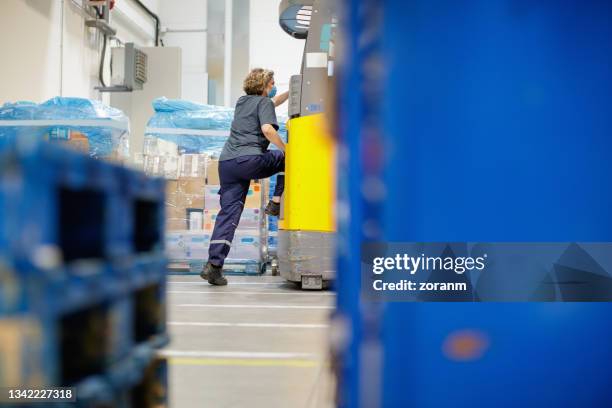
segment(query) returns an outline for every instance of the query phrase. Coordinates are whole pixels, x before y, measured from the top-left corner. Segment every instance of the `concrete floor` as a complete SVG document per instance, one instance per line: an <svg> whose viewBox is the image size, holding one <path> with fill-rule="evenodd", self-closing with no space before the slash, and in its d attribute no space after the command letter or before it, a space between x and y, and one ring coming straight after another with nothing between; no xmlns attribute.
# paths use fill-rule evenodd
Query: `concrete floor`
<svg viewBox="0 0 612 408"><path fill-rule="evenodd" d="M163 352L170 361L169 375L170 399L172 408L210 407L287 408L323 408L332 407L334 383L329 375L327 353L328 348L329 316L336 302L333 292L302 292L278 277L229 277L229 287L213 288L196 276L170 276L168 287L168 318L171 343Z"/></svg>

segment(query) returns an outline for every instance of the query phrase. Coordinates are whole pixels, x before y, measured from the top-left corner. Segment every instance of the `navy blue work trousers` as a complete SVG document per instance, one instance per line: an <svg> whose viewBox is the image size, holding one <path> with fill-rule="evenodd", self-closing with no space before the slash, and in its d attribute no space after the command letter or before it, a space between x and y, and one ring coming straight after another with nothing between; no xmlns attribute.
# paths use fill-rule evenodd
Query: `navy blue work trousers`
<svg viewBox="0 0 612 408"><path fill-rule="evenodd" d="M219 162L219 174L221 186L219 193L221 208L216 220L209 248L209 262L216 266L223 266L225 260L229 253L236 229L238 226L250 185L251 180L268 178L280 172L274 195L281 197L284 190L284 179L285 157L283 152L276 150L259 155L245 156Z"/></svg>

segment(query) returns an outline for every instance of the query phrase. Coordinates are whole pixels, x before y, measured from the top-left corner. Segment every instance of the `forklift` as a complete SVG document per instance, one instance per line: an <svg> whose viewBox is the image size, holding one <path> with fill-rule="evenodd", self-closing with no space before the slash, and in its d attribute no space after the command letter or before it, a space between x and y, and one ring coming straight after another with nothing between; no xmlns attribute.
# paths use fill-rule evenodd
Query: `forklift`
<svg viewBox="0 0 612 408"><path fill-rule="evenodd" d="M283 30L296 39L305 40L305 48L302 61L301 74L291 77L290 84L288 134L286 153L286 166L285 189L279 224L278 260L281 277L295 283L305 290L320 290L328 287L335 278L335 254L336 232L335 213L336 191L336 142L329 127L327 114L331 113L334 101L330 91L333 87L336 30L337 22L329 0L283 0L280 5L279 21Z"/></svg>

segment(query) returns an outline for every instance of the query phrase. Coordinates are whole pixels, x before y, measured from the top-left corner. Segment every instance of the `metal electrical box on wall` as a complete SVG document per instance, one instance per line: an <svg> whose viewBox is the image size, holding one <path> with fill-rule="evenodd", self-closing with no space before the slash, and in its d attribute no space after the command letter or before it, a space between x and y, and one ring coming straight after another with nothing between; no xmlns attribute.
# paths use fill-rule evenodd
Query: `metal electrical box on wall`
<svg viewBox="0 0 612 408"><path fill-rule="evenodd" d="M147 81L141 90L130 92L115 92L110 95L110 105L124 111L130 118L130 151L132 156L143 151L143 145L144 131L147 123L154 113L152 105L153 100L160 97L166 97L170 99L182 99L182 53L180 47L141 47L142 51L147 54L148 64Z"/></svg>
<svg viewBox="0 0 612 408"><path fill-rule="evenodd" d="M113 88L122 89L126 91L143 90L143 85L147 82L148 76L148 58L147 54L135 47L133 43L126 43L124 47L116 47L112 48L111 53L112 58L111 63L112 76L111 79L111 84Z"/></svg>

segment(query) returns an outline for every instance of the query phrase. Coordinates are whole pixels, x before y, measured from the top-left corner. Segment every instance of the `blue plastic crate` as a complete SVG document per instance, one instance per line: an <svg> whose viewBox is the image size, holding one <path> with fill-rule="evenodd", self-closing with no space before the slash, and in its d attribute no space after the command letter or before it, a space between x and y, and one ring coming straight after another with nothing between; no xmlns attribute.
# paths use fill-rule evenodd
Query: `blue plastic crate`
<svg viewBox="0 0 612 408"><path fill-rule="evenodd" d="M143 350L133 361L134 370L132 371L134 375L128 378L112 377L110 379L116 393L115 400L115 404L121 407L135 407L147 406L152 400L158 406L163 407L168 405L168 365L165 359L157 357L153 353Z"/></svg>
<svg viewBox="0 0 612 408"><path fill-rule="evenodd" d="M129 277L130 285L133 288L140 288L152 282L156 282L167 277L164 275L167 273L168 263L165 254L161 252L157 253L144 254L136 257L130 267L126 270Z"/></svg>
<svg viewBox="0 0 612 408"><path fill-rule="evenodd" d="M0 240L4 262L12 267L3 268L2 274L8 283L17 282L12 286L27 287L30 293L25 296L38 304L42 298L55 298L52 309L67 310L97 298L129 287L130 281L145 280L148 274L159 275L159 271L165 269L163 254L164 194L165 185L163 180L150 178L141 173L105 163L47 143L5 144L0 152L0 212L4 215L0 224ZM22 301L17 301L10 290L5 290L0 296L0 311L25 309L29 307ZM138 262L148 265L154 263L156 267L131 268ZM41 296L45 291L54 295Z"/></svg>
<svg viewBox="0 0 612 408"><path fill-rule="evenodd" d="M20 362L22 384L74 385L84 405L98 401L117 403L118 383L124 389L141 381L154 352L149 351L168 343L166 327L166 260L163 252L164 182L117 166L106 164L56 146L37 142L32 144L6 143L0 151L0 209L3 215L0 225L0 316L0 328L22 327L20 341L25 352ZM138 295L152 287L151 308L158 311L146 338L136 338L137 323L151 317L138 308ZM94 341L91 347L100 353L80 373L79 363L88 360L80 342ZM83 219L80 204L91 210L90 219ZM63 230L72 222L74 230ZM67 237L66 233L76 233L75 237ZM79 248L80 240L87 244Z"/></svg>
<svg viewBox="0 0 612 408"><path fill-rule="evenodd" d="M49 386L63 386L87 383L92 377L101 378L111 376L124 378L137 375L134 370L142 369L143 350L153 350L165 346L169 340L166 328L166 281L165 276L158 281L154 291L155 308L159 311L159 316L146 339L136 338L138 323L150 317L136 307L138 289L122 295L100 298L90 304L59 314L52 311L45 313L20 314L0 319L0 327L4 332L20 328L20 337L16 338L22 346L24 353L20 360L21 385L28 384L33 385L37 382ZM97 356L81 367L82 361L86 361L92 350L96 350Z"/></svg>
<svg viewBox="0 0 612 408"><path fill-rule="evenodd" d="M145 344L149 346L158 348L163 346L168 342L166 310L167 306L167 292L166 276L165 272L163 277L140 288L136 288L131 295L133 317L134 345L140 345Z"/></svg>
<svg viewBox="0 0 612 408"><path fill-rule="evenodd" d="M21 363L27 373L26 378L32 376L46 386L74 386L91 377L104 375L112 364L128 355L131 349L129 336L124 336L124 330L129 319L127 305L111 299L105 299L85 307L59 315L53 313L45 314L25 314L17 316L27 322L35 322L37 329L29 331L24 337L23 344L29 344L32 351L21 359ZM94 349L95 356L90 355Z"/></svg>
<svg viewBox="0 0 612 408"><path fill-rule="evenodd" d="M0 316L7 315L24 311L27 306L27 295L26 291L29 286L25 276L18 271L12 259L5 253L0 252Z"/></svg>
<svg viewBox="0 0 612 408"><path fill-rule="evenodd" d="M129 170L92 159L86 156L43 142L22 145L15 143L7 146L0 152L0 203L4 219L0 231L1 240L14 258L30 260L34 263L44 260L54 263L89 258L103 258L108 260L128 255L130 250L127 201L121 189Z"/></svg>
<svg viewBox="0 0 612 408"><path fill-rule="evenodd" d="M96 263L89 266L70 265L56 270L61 279L53 280L42 280L34 277L30 278L30 288L27 292L28 300L28 311L38 313L44 310L46 314L51 314L57 316L75 311L92 305L127 293L130 288L129 281L122 276L124 272L115 268L111 264L103 263Z"/></svg>

